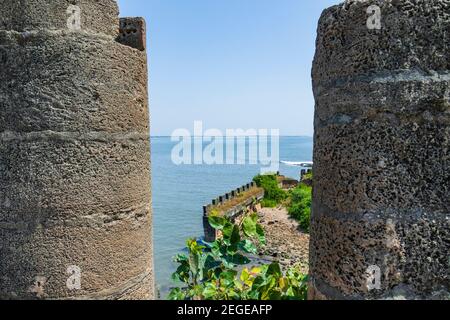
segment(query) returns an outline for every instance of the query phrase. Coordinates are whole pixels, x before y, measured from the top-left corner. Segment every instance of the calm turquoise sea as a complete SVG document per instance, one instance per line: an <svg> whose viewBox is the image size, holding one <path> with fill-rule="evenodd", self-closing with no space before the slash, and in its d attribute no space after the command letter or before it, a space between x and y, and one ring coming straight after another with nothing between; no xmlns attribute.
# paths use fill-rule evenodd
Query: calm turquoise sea
<svg viewBox="0 0 450 320"><path fill-rule="evenodd" d="M152 178L154 226L154 253L157 285L163 296L167 293L168 288L173 285L169 279L175 268L171 258L183 250L186 239L193 237L199 237L203 236L202 221L202 207L218 196L235 189L251 181L253 177L259 173L261 168L257 165L174 165L171 159L172 148L177 144L168 137L153 137L152 142ZM313 145L312 137L280 137L280 161L311 161ZM287 176L299 179L300 169L280 164L280 172Z"/></svg>

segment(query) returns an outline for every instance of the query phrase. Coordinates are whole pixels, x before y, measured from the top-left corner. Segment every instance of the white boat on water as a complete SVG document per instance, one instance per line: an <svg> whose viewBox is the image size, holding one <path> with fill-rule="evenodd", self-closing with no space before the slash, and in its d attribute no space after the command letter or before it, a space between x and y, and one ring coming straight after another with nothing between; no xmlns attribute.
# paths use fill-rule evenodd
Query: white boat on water
<svg viewBox="0 0 450 320"><path fill-rule="evenodd" d="M293 166L305 168L312 168L313 166L313 162L297 162L285 161L281 161L281 163L289 166Z"/></svg>

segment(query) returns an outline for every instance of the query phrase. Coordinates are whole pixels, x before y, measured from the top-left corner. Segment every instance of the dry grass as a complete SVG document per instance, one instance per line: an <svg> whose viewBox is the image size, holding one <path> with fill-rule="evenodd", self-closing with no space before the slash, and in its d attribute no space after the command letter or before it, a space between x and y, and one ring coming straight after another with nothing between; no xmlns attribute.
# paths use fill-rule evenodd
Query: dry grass
<svg viewBox="0 0 450 320"><path fill-rule="evenodd" d="M251 189L250 190L240 194L234 198L221 204L217 206L213 206L210 211L215 211L219 213L219 214L223 214L227 212L234 207L235 207L249 200L250 199L255 197L265 190L261 188L256 187Z"/></svg>

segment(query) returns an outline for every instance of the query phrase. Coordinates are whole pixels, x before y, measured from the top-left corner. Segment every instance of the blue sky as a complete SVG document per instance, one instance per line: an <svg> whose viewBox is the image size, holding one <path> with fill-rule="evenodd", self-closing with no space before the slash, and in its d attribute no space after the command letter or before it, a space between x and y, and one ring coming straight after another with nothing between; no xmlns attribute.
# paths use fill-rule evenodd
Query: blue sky
<svg viewBox="0 0 450 320"><path fill-rule="evenodd" d="M280 129L281 135L305 135L312 136L314 104L311 85L311 63L313 59L317 22L322 10L341 1L337 0L118 0L122 16L142 16L146 18L148 31L151 125L152 135L169 135L177 128L193 129L194 120L202 120L205 128Z"/></svg>

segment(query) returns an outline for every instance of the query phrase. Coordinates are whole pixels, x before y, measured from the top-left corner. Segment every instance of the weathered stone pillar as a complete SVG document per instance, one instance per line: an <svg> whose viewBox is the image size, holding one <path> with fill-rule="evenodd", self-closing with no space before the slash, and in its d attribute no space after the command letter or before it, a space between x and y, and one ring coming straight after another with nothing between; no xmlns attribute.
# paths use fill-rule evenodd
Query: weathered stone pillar
<svg viewBox="0 0 450 320"><path fill-rule="evenodd" d="M144 22L139 19L125 19L119 24L117 3L113 0L0 0L0 299L153 299L153 281L151 215L149 122L147 91L147 64L144 43Z"/></svg>
<svg viewBox="0 0 450 320"><path fill-rule="evenodd" d="M450 165L449 161L450 119L450 0L410 1L406 0L366 1L351 0L324 11L319 23L316 55L313 70L314 93L316 98L313 212L311 234L311 276L310 299L367 299L390 298L428 299L449 297L450 207Z"/></svg>

